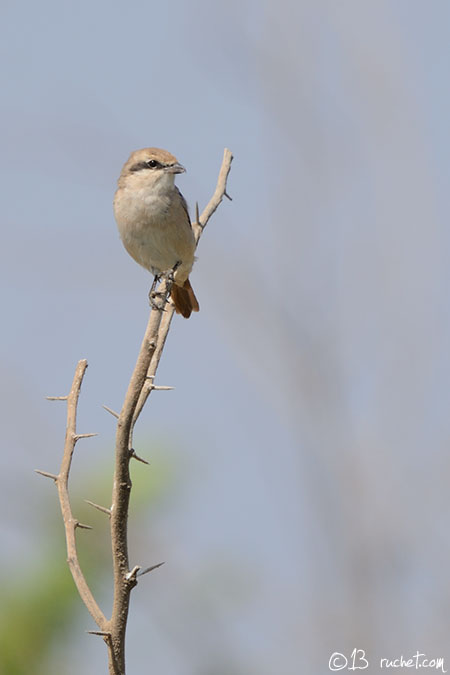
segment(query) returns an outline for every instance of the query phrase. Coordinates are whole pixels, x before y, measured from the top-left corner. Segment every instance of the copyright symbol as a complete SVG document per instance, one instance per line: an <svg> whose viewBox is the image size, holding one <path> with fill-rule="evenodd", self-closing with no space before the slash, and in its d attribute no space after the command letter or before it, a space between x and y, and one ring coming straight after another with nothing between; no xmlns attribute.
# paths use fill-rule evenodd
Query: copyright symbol
<svg viewBox="0 0 450 675"><path fill-rule="evenodd" d="M343 669L347 667L348 661L344 654L338 652L334 652L331 656L329 662L329 669L332 671L338 671Z"/></svg>

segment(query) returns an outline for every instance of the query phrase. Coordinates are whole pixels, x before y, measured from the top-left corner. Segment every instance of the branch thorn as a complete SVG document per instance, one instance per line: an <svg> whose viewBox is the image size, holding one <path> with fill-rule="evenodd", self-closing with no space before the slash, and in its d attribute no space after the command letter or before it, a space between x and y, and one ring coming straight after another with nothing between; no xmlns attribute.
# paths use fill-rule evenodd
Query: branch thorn
<svg viewBox="0 0 450 675"><path fill-rule="evenodd" d="M125 575L125 579L128 581L132 580L136 580L136 577L141 568L139 565L136 565L132 570Z"/></svg>
<svg viewBox="0 0 450 675"><path fill-rule="evenodd" d="M68 400L68 396L67 395L65 396L45 396L46 400L53 401L66 401Z"/></svg>
<svg viewBox="0 0 450 675"><path fill-rule="evenodd" d="M162 562L154 565L153 565L137 573L137 576L142 576L160 567L164 564L165 564L165 561Z"/></svg>
<svg viewBox="0 0 450 675"><path fill-rule="evenodd" d="M92 530L93 528L92 526L80 523L81 522L76 522L75 525L76 528L84 529L88 530Z"/></svg>
<svg viewBox="0 0 450 675"><path fill-rule="evenodd" d="M35 472L45 477L47 477L52 479L56 482L58 480L59 476L45 471L39 470L35 470Z"/></svg>
<svg viewBox="0 0 450 675"><path fill-rule="evenodd" d="M98 435L98 433L94 432L95 433L76 434L73 435L73 439L76 441L80 440L81 439L93 437Z"/></svg>
<svg viewBox="0 0 450 675"><path fill-rule="evenodd" d="M102 407L113 416L117 419L119 418L119 414L107 406L105 405L102 406Z"/></svg>
<svg viewBox="0 0 450 675"><path fill-rule="evenodd" d="M133 458L138 461L147 465L151 464L146 460L138 456L134 450L133 448L130 452L130 457Z"/></svg>
<svg viewBox="0 0 450 675"><path fill-rule="evenodd" d="M84 501L88 504L100 511L108 515L109 516L111 516L111 509L104 507L93 502L89 500L85 499Z"/></svg>

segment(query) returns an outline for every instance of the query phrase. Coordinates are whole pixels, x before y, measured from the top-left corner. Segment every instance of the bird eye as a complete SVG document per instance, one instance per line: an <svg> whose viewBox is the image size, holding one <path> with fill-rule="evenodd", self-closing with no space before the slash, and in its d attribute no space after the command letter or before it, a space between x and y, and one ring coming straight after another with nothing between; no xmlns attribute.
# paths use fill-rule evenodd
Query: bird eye
<svg viewBox="0 0 450 675"><path fill-rule="evenodd" d="M150 168L155 168L159 166L159 162L153 159L146 161L146 165Z"/></svg>

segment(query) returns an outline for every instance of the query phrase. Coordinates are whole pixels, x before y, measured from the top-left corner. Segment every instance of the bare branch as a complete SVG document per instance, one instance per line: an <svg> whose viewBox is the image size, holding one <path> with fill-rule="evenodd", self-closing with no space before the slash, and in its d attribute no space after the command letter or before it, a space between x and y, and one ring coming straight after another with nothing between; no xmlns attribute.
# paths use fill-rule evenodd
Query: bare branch
<svg viewBox="0 0 450 675"><path fill-rule="evenodd" d="M111 641L114 659L119 673L125 672L125 632L129 606L130 592L134 585L125 577L128 573L128 554L127 527L129 500L131 485L128 465L132 455L131 449L133 420L139 397L145 382L151 359L156 349L159 328L162 319L164 305L167 301L168 290L160 309L152 309L136 365L131 378L123 406L117 423L114 478L111 511L111 536L113 556L114 588L113 609L110 623L111 629Z"/></svg>
<svg viewBox="0 0 450 675"><path fill-rule="evenodd" d="M155 376L170 327L175 310L174 305L170 303L162 319L159 329L157 345L151 360L147 377L152 380ZM143 387L135 410L131 432L132 432L139 416L152 390L152 387Z"/></svg>
<svg viewBox="0 0 450 675"><path fill-rule="evenodd" d="M62 462L59 475L56 480L66 536L67 556L69 567L81 598L97 625L102 630L107 627L107 620L93 596L81 569L78 558L75 532L78 527L90 527L81 525L73 516L69 496L68 484L72 458L76 442L76 421L78 400L82 382L87 366L87 360L80 360L77 365L70 392L67 398L67 417L66 436Z"/></svg>
<svg viewBox="0 0 450 675"><path fill-rule="evenodd" d="M206 206L198 220L198 227L194 229L197 243L201 236L203 230L206 226L209 220L222 201L225 195L229 197L226 193L227 180L231 167L231 163L233 159L233 155L229 149L225 148L221 167L215 191L207 206Z"/></svg>
<svg viewBox="0 0 450 675"><path fill-rule="evenodd" d="M48 396L47 395L46 400L55 401L67 401L68 397L69 396Z"/></svg>
<svg viewBox="0 0 450 675"><path fill-rule="evenodd" d="M98 433L94 433L75 434L74 436L74 440L77 441L81 439L93 437L98 435Z"/></svg>

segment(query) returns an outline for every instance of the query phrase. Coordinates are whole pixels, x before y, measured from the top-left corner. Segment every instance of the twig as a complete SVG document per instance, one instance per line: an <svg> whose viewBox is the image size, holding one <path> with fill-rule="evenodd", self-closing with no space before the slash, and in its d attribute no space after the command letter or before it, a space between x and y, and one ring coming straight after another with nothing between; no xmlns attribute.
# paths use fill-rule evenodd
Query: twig
<svg viewBox="0 0 450 675"><path fill-rule="evenodd" d="M199 219L199 227L195 232L197 244L201 236L203 230L206 226L209 220L220 204L225 196L229 199L231 199L226 192L227 180L231 167L233 156L230 150L225 148L222 163L215 191L207 206L206 206Z"/></svg>
<svg viewBox="0 0 450 675"><path fill-rule="evenodd" d="M107 620L97 603L88 585L81 569L78 557L75 532L77 528L86 528L76 520L73 515L69 496L68 483L73 453L78 439L76 432L76 421L78 400L81 386L87 366L87 360L80 360L77 365L70 392L67 398L67 420L65 444L61 466L56 482L66 536L67 554L67 559L70 570L81 598L100 630L107 630Z"/></svg>

